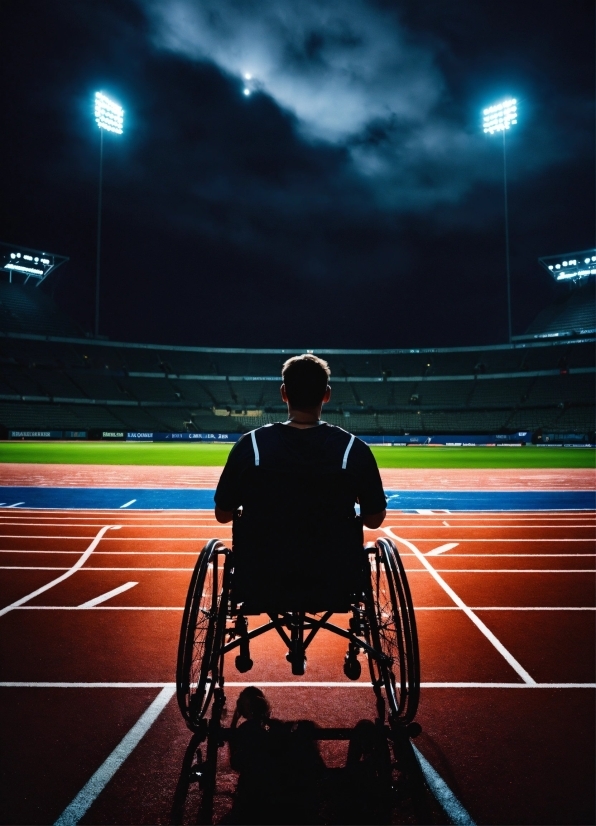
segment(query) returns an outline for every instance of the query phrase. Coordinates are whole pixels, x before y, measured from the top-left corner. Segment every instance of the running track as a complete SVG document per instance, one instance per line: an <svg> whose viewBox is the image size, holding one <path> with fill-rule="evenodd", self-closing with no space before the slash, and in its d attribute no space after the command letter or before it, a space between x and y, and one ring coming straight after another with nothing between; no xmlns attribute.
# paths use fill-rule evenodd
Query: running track
<svg viewBox="0 0 596 826"><path fill-rule="evenodd" d="M27 510L21 507L0 510L0 569L2 573L0 718L4 735L2 823L52 823L111 756L115 774L81 817L83 823L166 823L188 735L171 694L179 623L189 578L198 549L214 534L228 541L231 533L204 511L89 510L85 511ZM594 561L594 512L391 513L383 527L395 538L406 565L416 607L421 647L423 690L419 719L424 731L415 744L477 823L594 823ZM274 683L264 688L280 718L308 717L325 726L345 726L374 715L373 694L364 682L349 684L342 675L343 643L322 635L311 649L305 678L292 678L280 643L270 635L255 641L251 675L240 675L228 664L228 704L233 707L240 683ZM218 805L224 811L235 778L222 761ZM328 764L341 766L346 744L328 742L322 749ZM118 767L118 747L139 733L139 721L148 731Z"/></svg>

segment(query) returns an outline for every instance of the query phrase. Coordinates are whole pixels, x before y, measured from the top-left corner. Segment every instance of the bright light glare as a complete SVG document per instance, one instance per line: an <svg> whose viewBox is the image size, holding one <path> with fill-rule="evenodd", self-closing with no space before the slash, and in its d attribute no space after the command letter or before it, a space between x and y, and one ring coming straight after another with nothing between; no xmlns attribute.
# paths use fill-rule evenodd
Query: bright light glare
<svg viewBox="0 0 596 826"><path fill-rule="evenodd" d="M116 103L112 101L100 92L96 92L95 97L95 117L98 127L121 135L123 131L123 118L124 110Z"/></svg>
<svg viewBox="0 0 596 826"><path fill-rule="evenodd" d="M483 129L485 133L493 134L496 132L503 131L510 128L510 126L517 123L517 103L516 99L508 99L500 103L494 105L483 110Z"/></svg>
<svg viewBox="0 0 596 826"><path fill-rule="evenodd" d="M246 88L243 91L243 92L245 96L249 96L251 94L250 89Z"/></svg>
<svg viewBox="0 0 596 826"><path fill-rule="evenodd" d="M35 268L21 265L8 263L4 268L30 274L39 275L44 275L44 270Z"/></svg>
<svg viewBox="0 0 596 826"><path fill-rule="evenodd" d="M244 76L245 80L249 81L250 80L252 79L252 75L249 73L245 73Z"/></svg>

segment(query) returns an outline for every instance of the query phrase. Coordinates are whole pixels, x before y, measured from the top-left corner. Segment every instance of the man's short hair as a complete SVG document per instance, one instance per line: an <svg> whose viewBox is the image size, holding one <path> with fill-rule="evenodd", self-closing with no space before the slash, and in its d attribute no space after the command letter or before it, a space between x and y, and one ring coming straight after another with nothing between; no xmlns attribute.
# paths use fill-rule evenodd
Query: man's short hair
<svg viewBox="0 0 596 826"><path fill-rule="evenodd" d="M282 376L288 400L295 409L306 409L316 407L321 403L326 391L330 374L330 370L327 362L310 353L289 358L282 367Z"/></svg>

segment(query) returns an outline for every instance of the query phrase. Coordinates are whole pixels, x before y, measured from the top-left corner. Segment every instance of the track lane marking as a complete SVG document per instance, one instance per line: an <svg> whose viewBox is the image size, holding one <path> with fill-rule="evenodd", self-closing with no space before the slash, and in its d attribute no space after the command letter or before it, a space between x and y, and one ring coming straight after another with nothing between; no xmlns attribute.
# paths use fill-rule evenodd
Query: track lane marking
<svg viewBox="0 0 596 826"><path fill-rule="evenodd" d="M553 605L531 606L504 606L478 605L467 607L473 611L589 611L596 612L596 606L567 606ZM100 604L95 610L109 610L113 611L124 610L169 610L184 611L184 605L117 605L113 606ZM24 611L51 610L79 610L80 606L66 605L23 605L13 609ZM462 611L463 609L457 605L422 605L416 607L415 611ZM338 618L347 615L335 614Z"/></svg>
<svg viewBox="0 0 596 826"><path fill-rule="evenodd" d="M449 818L450 822L456 826L475 826L475 822L467 811L443 779L422 754L413 742L411 745L422 772L431 791Z"/></svg>
<svg viewBox="0 0 596 826"><path fill-rule="evenodd" d="M130 505L134 504L137 500L138 499L133 499L129 501L120 506L120 509L124 509L129 507Z"/></svg>
<svg viewBox="0 0 596 826"><path fill-rule="evenodd" d="M89 546L73 566L60 576L0 610L0 617L4 615L58 584L68 578L82 567L93 552L108 530L116 530L120 529L121 525L109 525L101 528Z"/></svg>
<svg viewBox="0 0 596 826"><path fill-rule="evenodd" d="M539 558L591 558L596 557L596 553L542 553L518 554L465 553L449 554L449 558ZM132 551L112 550L110 551L96 551L94 556L165 556L192 556L196 558L198 554L193 551ZM35 554L58 555L78 555L81 551L65 550L18 549L0 549L0 554ZM404 552L399 557L407 557L414 556L412 553Z"/></svg>
<svg viewBox="0 0 596 826"><path fill-rule="evenodd" d="M441 554L446 552L458 546L459 543L455 542L456 543L448 543L440 546L430 551L426 552L425 556L433 556Z"/></svg>
<svg viewBox="0 0 596 826"><path fill-rule="evenodd" d="M169 684L164 687L150 705L94 774L66 808L55 822L54 826L76 826L108 783L148 731L171 699L176 690L175 686Z"/></svg>
<svg viewBox="0 0 596 826"><path fill-rule="evenodd" d="M440 569L432 569L442 573L465 574L567 574L592 574L596 572L596 568L582 569L571 568L567 569L464 569L452 568ZM84 571L97 572L132 572L136 571L147 572L192 572L194 567L129 567L87 566ZM62 566L28 566L6 565L0 566L0 570L27 571L61 571L70 570ZM409 569L405 568L405 573L425 573L424 569L420 568Z"/></svg>
<svg viewBox="0 0 596 826"><path fill-rule="evenodd" d="M80 609L88 609L93 608L106 601L128 590L138 584L137 582L128 582L97 597L77 606Z"/></svg>
<svg viewBox="0 0 596 826"><path fill-rule="evenodd" d="M95 688L122 689L169 688L174 692L176 688L175 683L154 682L34 682L4 681L0 683L0 688L41 688L46 689L53 688L60 689ZM421 682L421 688L432 689L470 688L475 689L521 689L525 690L542 689L596 689L596 683L538 683L528 684L520 682L509 683L485 682ZM371 689L371 684L365 681L353 682L298 682L282 681L278 682L257 680L244 682L238 681L225 682L226 687L240 687L255 686L263 688L344 688L348 689L361 688Z"/></svg>
<svg viewBox="0 0 596 826"><path fill-rule="evenodd" d="M434 579L463 611L491 643L526 684L533 685L537 683L490 630L463 601L435 570L422 553L410 542L395 535L390 528L381 529L389 536L408 547L419 559Z"/></svg>

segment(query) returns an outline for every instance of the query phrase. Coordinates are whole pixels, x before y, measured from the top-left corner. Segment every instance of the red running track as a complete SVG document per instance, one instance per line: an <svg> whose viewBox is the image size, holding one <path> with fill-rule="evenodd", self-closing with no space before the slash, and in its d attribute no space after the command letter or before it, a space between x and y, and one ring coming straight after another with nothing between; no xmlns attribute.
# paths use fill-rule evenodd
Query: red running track
<svg viewBox="0 0 596 826"><path fill-rule="evenodd" d="M0 463L0 486L144 488L215 488L222 472L223 467L184 466L93 465L85 464ZM507 491L530 490L536 491L555 490L593 490L596 486L596 468L558 469L531 469L515 470L503 468L491 469L428 469L400 468L396 469L381 469L381 475L385 489L400 490L492 490Z"/></svg>
<svg viewBox="0 0 596 826"><path fill-rule="evenodd" d="M595 513L401 515L396 512L383 525L394 537L406 566L416 608L421 650L423 690L418 719L424 731L415 744L460 800L476 823L513 824L594 823L595 563ZM0 641L0 722L5 740L0 771L5 794L2 823L52 823L146 711L163 686L173 682L180 619L190 575L197 553L209 537L230 538L230 529L216 524L208 512L74 512L0 511L1 636ZM291 677L282 644L272 634L258 639L251 648L255 666L249 675L237 675L232 661L227 666L228 706L233 707L241 683L274 683L266 688L276 716L288 719L307 717L324 726L351 726L364 717L375 718L373 694L365 679L350 684L342 673L344 646L338 638L321 634L310 649L306 677ZM167 823L188 734L172 698L81 820L90 824ZM217 797L220 814L229 804L235 778L223 756ZM106 526L121 526L105 532L80 569L31 599L27 596L71 571ZM328 765L342 765L346 744L325 743L321 748ZM110 597L104 596L128 584L128 588Z"/></svg>

